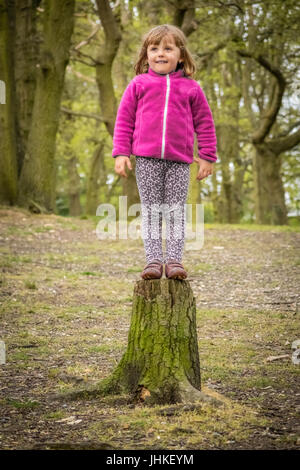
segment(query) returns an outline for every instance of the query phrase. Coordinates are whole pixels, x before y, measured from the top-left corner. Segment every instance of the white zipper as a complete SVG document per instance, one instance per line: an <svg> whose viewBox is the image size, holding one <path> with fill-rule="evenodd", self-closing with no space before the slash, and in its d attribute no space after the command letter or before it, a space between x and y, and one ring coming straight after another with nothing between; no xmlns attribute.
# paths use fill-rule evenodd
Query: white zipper
<svg viewBox="0 0 300 470"><path fill-rule="evenodd" d="M162 160L164 157L165 145L165 141L166 123L167 113L168 103L170 88L170 78L169 74L166 75L167 83L167 87L165 105L164 112L163 125L162 144L162 149L161 156Z"/></svg>

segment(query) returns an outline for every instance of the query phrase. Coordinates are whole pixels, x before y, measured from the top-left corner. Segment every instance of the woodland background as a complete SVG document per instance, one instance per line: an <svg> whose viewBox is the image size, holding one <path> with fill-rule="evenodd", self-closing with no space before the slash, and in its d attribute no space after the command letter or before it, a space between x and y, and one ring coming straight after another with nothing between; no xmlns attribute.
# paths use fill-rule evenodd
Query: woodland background
<svg viewBox="0 0 300 470"><path fill-rule="evenodd" d="M299 351L292 346L299 343L299 163L299 43L300 5L294 0L207 0L160 1L0 0L0 93L5 83L6 103L0 94L0 339L6 347L6 362L0 365L0 449L300 449L299 407ZM179 25L185 33L198 68L196 76L207 97L215 119L218 142L218 159L213 176L196 182L197 164L192 165L188 202L205 203L205 246L200 250L186 250L183 261L197 303L196 317L202 388L226 400L226 406L217 408L206 403L148 407L128 396L89 397L84 394L71 401L69 395L80 387L94 386L111 374L127 347L134 288L145 263L143 240L98 240L95 233L97 205L108 202L118 208L119 195L128 195L128 205L139 201L134 172L125 180L116 175L111 150L115 116L123 91L134 75L134 67L143 34L156 25L164 23Z"/></svg>
<svg viewBox="0 0 300 470"><path fill-rule="evenodd" d="M134 169L127 180L114 173L114 160L111 155L113 128L119 101L125 88L135 74L134 67L143 34L156 25L166 23L177 25L183 30L198 68L195 78L204 89L215 119L218 143L218 159L213 176L200 182L196 181L197 163L193 163L188 203L205 203L205 221L223 223L298 224L300 207L299 186L299 143L300 139L299 102L299 45L297 39L300 11L299 3L294 0L255 1L251 0L222 1L181 0L113 0L0 0L0 77L6 88L6 104L0 104L0 203L21 206L35 212L55 212L61 215L95 215L97 206L104 202L117 206L119 195L128 195L128 206L139 201Z"/></svg>

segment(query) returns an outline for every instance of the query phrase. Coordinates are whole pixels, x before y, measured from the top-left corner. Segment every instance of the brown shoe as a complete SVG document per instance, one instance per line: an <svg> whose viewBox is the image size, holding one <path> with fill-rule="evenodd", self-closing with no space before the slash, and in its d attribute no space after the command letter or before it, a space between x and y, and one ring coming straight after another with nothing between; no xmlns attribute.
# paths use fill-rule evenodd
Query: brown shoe
<svg viewBox="0 0 300 470"><path fill-rule="evenodd" d="M187 277L187 273L181 263L175 260L170 260L166 263L165 268L165 274L168 279L177 279L182 280L186 278Z"/></svg>
<svg viewBox="0 0 300 470"><path fill-rule="evenodd" d="M159 260L155 259L146 265L141 275L142 278L146 280L153 279L159 279L162 277L163 271L163 263Z"/></svg>

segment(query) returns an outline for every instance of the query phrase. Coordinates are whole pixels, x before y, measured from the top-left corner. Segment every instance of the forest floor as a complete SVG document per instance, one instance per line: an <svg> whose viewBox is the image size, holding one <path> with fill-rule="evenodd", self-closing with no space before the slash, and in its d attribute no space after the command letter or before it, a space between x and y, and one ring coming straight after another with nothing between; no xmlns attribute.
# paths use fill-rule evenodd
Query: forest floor
<svg viewBox="0 0 300 470"><path fill-rule="evenodd" d="M133 288L145 264L143 240L98 240L95 230L98 220L45 215L34 215L24 210L1 206L0 211L0 292L1 308L0 339L6 343L6 363L0 366L0 449L98 448L102 449L300 449L299 413L300 409L299 365L293 364L291 344L300 338L299 317L300 228L206 224L204 246L198 251L186 250L183 259L196 300L199 353L203 388L224 396L228 406L218 407L205 403L194 406L175 405L150 407L140 403L132 404L128 397L84 398L68 399L69 392L107 377L118 363L126 349L131 312Z"/></svg>

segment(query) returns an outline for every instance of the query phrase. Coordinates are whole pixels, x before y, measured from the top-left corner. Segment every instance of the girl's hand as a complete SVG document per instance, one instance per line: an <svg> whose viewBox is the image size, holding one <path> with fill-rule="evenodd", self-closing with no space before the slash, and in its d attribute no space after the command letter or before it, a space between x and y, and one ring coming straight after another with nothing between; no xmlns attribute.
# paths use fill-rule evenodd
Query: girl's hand
<svg viewBox="0 0 300 470"><path fill-rule="evenodd" d="M126 165L131 171L132 169L132 167L131 162L129 157L125 156L117 156L115 159L115 169L116 173L122 176L127 178L128 176L125 171Z"/></svg>
<svg viewBox="0 0 300 470"><path fill-rule="evenodd" d="M197 157L193 159L199 164L199 170L196 178L197 180L201 180L207 177L208 176L213 174L213 163L210 162L206 160Z"/></svg>

